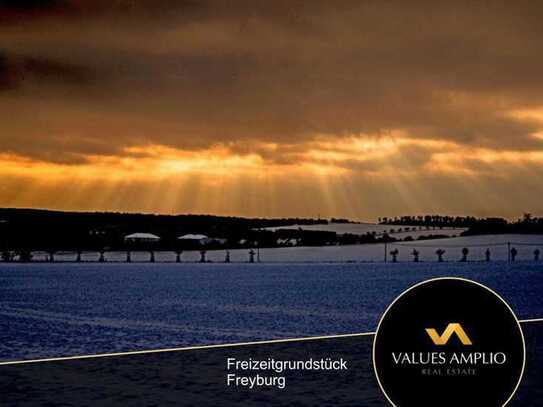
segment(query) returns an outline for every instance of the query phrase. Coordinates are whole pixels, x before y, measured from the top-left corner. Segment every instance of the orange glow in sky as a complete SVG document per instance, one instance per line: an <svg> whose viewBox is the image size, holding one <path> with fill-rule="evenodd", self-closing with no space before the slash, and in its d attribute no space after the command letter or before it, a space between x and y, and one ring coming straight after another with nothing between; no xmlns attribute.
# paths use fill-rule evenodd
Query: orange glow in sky
<svg viewBox="0 0 543 407"><path fill-rule="evenodd" d="M50 207L88 210L124 210L175 213L180 211L277 216L287 216L293 212L299 216L329 215L338 216L346 212L354 219L372 195L371 186L403 198L399 202L415 211L420 210L418 204L423 198L436 204L444 193L442 184L436 182L436 195L420 188L420 182L433 182L432 177L450 177L456 189L468 178L474 185L487 177L507 177L511 174L537 168L543 165L543 152L495 151L483 148L470 148L448 141L416 139L400 131L384 137L351 136L340 139L319 136L302 148L297 148L286 162L269 161L257 153L240 154L225 146L189 151L158 145L125 147L121 155L88 155L83 163L72 164L47 162L4 153L0 155L0 175L5 179L13 179L22 186L16 193L6 193L6 185L2 196L9 206L30 206L38 195ZM263 145L260 149L276 149L273 145ZM418 155L425 157L419 161L411 158ZM381 195L387 205L394 204ZM301 193L307 201L298 199Z"/></svg>
<svg viewBox="0 0 543 407"><path fill-rule="evenodd" d="M253 216L345 217L370 221L382 216L434 213L461 215L518 217L525 212L542 215L540 198L543 194L543 42L540 35L543 8L535 2L480 3L412 2L262 2L258 3L205 1L193 2L64 0L0 3L0 207L26 207L68 210L201 213Z"/></svg>

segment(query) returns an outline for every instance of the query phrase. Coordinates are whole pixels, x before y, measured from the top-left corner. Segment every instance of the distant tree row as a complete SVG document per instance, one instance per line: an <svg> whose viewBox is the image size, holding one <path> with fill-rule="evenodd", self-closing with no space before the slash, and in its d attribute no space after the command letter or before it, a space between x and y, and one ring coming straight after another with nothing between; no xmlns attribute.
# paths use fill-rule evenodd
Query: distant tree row
<svg viewBox="0 0 543 407"><path fill-rule="evenodd" d="M380 224L401 225L435 227L451 227L465 228L469 227L479 220L475 217L469 216L457 216L435 215L420 215L416 216L407 216L385 217L379 218L378 221Z"/></svg>
<svg viewBox="0 0 543 407"><path fill-rule="evenodd" d="M513 221L509 221L503 218L495 217L479 218L471 216L452 216L434 215L387 217L379 218L379 224L422 226L426 227L451 228L468 228L462 235L501 234L515 233L524 234L543 234L543 217L535 217L526 212L522 217Z"/></svg>

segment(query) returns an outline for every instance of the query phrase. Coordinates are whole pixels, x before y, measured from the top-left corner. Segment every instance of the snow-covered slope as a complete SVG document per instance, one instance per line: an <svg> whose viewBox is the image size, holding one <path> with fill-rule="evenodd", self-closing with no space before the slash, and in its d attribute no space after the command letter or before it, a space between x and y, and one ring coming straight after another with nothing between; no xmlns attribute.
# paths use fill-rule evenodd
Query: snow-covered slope
<svg viewBox="0 0 543 407"><path fill-rule="evenodd" d="M360 235L374 232L379 235L386 233L397 238L402 238L408 236L415 238L422 235L439 234L449 236L458 235L465 231L465 228L432 228L428 229L424 227L404 225L387 225L367 223L330 223L331 224L296 225L266 228L266 230L295 230L300 229L310 231L326 231L335 232L339 234L353 234Z"/></svg>
<svg viewBox="0 0 543 407"><path fill-rule="evenodd" d="M461 257L462 248L467 247L469 251L468 260L484 260L487 248L491 251L491 260L507 260L508 247L506 243L511 242L511 247L515 247L518 252L517 260L531 260L534 256L533 252L538 246L543 253L543 235L487 235L485 236L471 236L409 242L400 242L387 245L387 258L391 260L390 250L399 249L398 261L412 261L413 257L411 253L415 249L419 251L420 261L436 261L437 257L435 252L439 247L446 251L443 257L445 261L458 261ZM384 260L385 244L370 244L368 245L332 246L320 247L297 247L260 249L260 258L262 262L364 262L368 261L377 262ZM231 262L247 262L249 258L249 249L239 249L230 251ZM218 250L206 252L206 260L214 262L224 262L226 250ZM200 253L196 251L182 253L182 262L195 262L200 260ZM159 252L155 254L156 261L175 261L175 254L171 252ZM124 261L126 254L122 252L107 252L106 261ZM149 252L132 253L132 262L149 261ZM72 261L76 258L74 253L56 254L56 261ZM98 259L98 253L88 253L83 255L83 260L94 261ZM45 259L45 253L35 253L35 260Z"/></svg>

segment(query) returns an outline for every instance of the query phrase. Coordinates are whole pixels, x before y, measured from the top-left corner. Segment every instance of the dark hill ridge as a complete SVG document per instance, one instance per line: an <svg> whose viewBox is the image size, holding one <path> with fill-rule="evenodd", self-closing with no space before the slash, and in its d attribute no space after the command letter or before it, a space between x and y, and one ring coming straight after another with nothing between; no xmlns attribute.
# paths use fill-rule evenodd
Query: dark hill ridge
<svg viewBox="0 0 543 407"><path fill-rule="evenodd" d="M167 215L101 212L68 212L33 209L2 208L0 212L0 251L21 251L38 250L55 251L68 250L73 251L96 250L170 250L201 249L202 245L176 239L184 234L202 234L216 239L205 244L205 248L276 247L292 243L303 246L321 246L341 244L358 244L397 241L393 236L368 233L360 235L350 234L340 234L330 231L312 231L297 229L270 231L261 228L295 225L326 224L327 220L303 218L283 218L269 219L187 214L183 215ZM471 235L515 233L543 234L543 219L526 214L515 222L499 218L452 217L438 215L414 216L405 216L398 218L380 218L380 224L416 225L437 228L459 226L469 228L462 234ZM124 237L135 232L151 233L160 237L159 241L134 244L125 241ZM422 239L445 237L437 234L418 237ZM348 219L333 219L334 222L346 223ZM403 240L414 240L408 236Z"/></svg>
<svg viewBox="0 0 543 407"><path fill-rule="evenodd" d="M0 213L0 244L2 248L63 249L95 249L105 247L115 247L121 244L126 235L136 232L152 233L161 237L162 245L172 245L181 234L198 233L235 241L246 238L257 228L303 224L327 223L326 220L299 218L270 219L233 217L206 215L166 215L102 212L68 212L34 209L1 208Z"/></svg>

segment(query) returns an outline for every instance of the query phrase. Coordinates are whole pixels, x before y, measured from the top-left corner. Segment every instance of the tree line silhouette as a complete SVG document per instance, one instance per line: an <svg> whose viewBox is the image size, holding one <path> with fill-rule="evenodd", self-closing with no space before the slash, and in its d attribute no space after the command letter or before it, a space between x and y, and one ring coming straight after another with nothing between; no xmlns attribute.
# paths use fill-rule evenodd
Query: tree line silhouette
<svg viewBox="0 0 543 407"><path fill-rule="evenodd" d="M249 246L259 239L265 242L270 241L274 233L257 230L262 228L293 225L294 224L307 225L327 222L321 219L293 218L282 218L274 219L233 217L206 215L162 215L100 212L68 212L27 209L0 209L0 250L99 250L103 248L114 250L137 249L149 246L158 250L195 249L199 247L190 241L180 241L177 237L191 233L203 234L225 240L227 247L240 247ZM161 238L159 242L138 244L124 241L124 237L135 232L153 233ZM210 242L211 248L218 243Z"/></svg>
<svg viewBox="0 0 543 407"><path fill-rule="evenodd" d="M230 217L207 215L164 215L94 212L67 212L26 209L0 209L0 250L3 256L12 256L16 254L21 258L28 255L29 251L46 251L51 252L67 250L71 251L148 250L168 250L179 252L185 250L198 250L203 247L194 241L182 241L177 237L191 233L203 234L218 239L205 244L206 249L225 249L294 246L318 246L377 243L398 241L395 237L385 233L370 232L361 234L340 234L330 231L320 231L296 229L269 230L264 228L296 225L326 224L327 220L304 218L279 218L275 219ZM389 224L411 226L393 229L404 232L425 227L429 229L457 227L466 228L462 235L509 233L543 233L543 219L526 214L521 218L511 222L501 218L454 217L438 215L387 217L378 219L381 224ZM159 242L126 242L124 236L136 232L152 233L161 237ZM433 231L424 236L419 235L417 239L443 238L448 236ZM332 221L343 223L349 220L340 218ZM414 240L410 235L401 239L407 241Z"/></svg>
<svg viewBox="0 0 543 407"><path fill-rule="evenodd" d="M380 224L393 225L404 225L440 228L464 228L468 229L461 234L466 235L497 234L510 234L514 233L525 234L543 234L543 217L534 217L529 213L525 213L522 217L512 221L498 217L493 217L479 218L471 216L424 215L410 216L384 217L378 219Z"/></svg>

